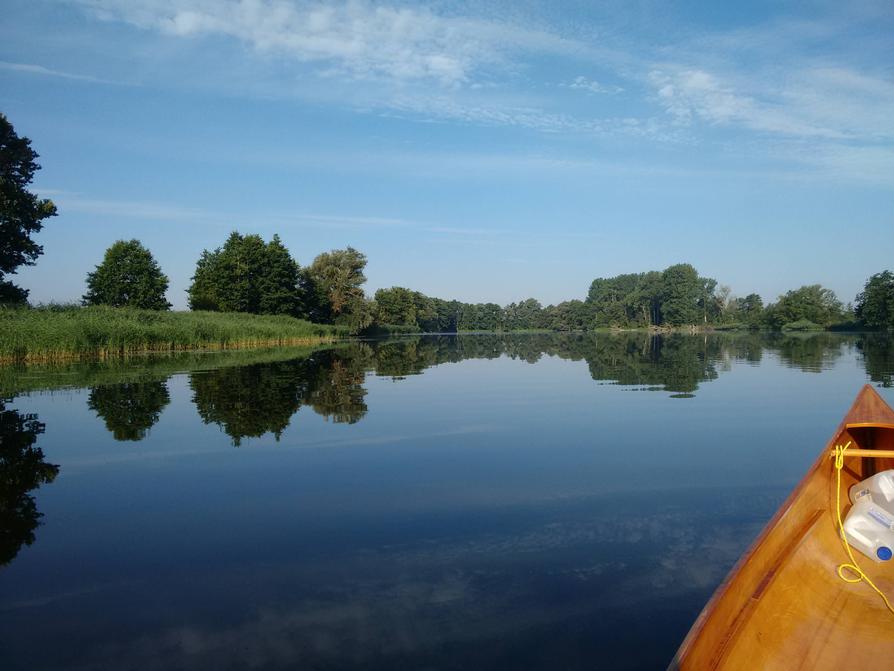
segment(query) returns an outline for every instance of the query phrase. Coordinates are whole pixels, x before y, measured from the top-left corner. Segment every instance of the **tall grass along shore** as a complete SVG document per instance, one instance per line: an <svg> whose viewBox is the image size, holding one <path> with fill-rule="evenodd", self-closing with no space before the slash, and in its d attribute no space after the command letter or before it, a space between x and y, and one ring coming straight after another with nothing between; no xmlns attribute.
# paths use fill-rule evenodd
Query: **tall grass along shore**
<svg viewBox="0 0 894 671"><path fill-rule="evenodd" d="M345 330L338 327L316 324L291 317L198 311L188 312L175 312L103 307L49 306L36 308L0 309L0 363L23 362L41 362L85 358L104 358L144 352L178 351L204 349L229 349L286 345L310 345L333 341L348 334Z"/></svg>

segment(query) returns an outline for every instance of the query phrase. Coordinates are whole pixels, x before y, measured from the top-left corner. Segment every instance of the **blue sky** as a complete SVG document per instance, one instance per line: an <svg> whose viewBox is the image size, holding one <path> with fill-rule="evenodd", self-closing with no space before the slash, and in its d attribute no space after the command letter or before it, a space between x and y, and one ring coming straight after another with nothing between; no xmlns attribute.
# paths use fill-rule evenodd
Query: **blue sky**
<svg viewBox="0 0 894 671"><path fill-rule="evenodd" d="M38 236L46 254L14 278L38 301L79 299L87 275L114 239L138 237L150 248L172 281L168 299L184 308L185 291L201 249L219 246L231 230L279 235L302 265L322 251L352 245L369 255L367 290L401 284L440 297L504 303L532 296L546 303L584 296L593 277L657 269L685 260L742 296L755 290L768 301L790 288L819 281L850 301L870 274L894 266L894 11L891 2L462 2L405 3L189 0L4 0L0 32L0 109L42 155L35 189L56 202L60 212Z"/></svg>

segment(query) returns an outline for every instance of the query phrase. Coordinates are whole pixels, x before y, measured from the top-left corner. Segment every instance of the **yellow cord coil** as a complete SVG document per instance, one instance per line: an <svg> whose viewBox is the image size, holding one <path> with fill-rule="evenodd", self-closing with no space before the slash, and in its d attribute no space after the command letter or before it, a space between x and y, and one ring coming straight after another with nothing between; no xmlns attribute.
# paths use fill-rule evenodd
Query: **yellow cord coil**
<svg viewBox="0 0 894 671"><path fill-rule="evenodd" d="M837 571L839 577L846 582L851 583L865 582L880 596L888 610L894 613L894 608L887 597L860 568L855 559L845 533L841 516L841 473L844 463L845 453L853 442L849 441L844 445L835 445L834 464L836 471L836 511L839 533L851 563L843 563L838 566ZM843 571L850 571L856 577L847 577Z"/></svg>

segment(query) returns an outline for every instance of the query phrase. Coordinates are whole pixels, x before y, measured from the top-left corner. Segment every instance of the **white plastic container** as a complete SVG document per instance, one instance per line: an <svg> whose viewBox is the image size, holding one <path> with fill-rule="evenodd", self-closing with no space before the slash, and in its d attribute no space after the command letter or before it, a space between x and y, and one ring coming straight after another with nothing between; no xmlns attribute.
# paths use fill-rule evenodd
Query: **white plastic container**
<svg viewBox="0 0 894 671"><path fill-rule="evenodd" d="M891 560L894 555L894 515L873 502L868 495L862 495L852 507L844 521L844 530L848 541L852 547L876 562L883 562Z"/></svg>
<svg viewBox="0 0 894 671"><path fill-rule="evenodd" d="M878 562L891 560L894 549L894 470L887 470L878 473L852 486L849 491L849 498L854 505L848 513L844 523L845 532L849 543L863 554Z"/></svg>
<svg viewBox="0 0 894 671"><path fill-rule="evenodd" d="M855 504L866 497L875 504L894 517L894 470L887 470L878 473L867 479L852 486L849 491L849 499Z"/></svg>

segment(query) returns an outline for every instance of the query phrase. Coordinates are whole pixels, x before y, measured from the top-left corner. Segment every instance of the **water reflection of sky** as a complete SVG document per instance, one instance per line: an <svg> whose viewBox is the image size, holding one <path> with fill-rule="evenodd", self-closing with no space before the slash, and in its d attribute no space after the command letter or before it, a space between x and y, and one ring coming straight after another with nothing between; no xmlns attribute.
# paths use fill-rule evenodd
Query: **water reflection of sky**
<svg viewBox="0 0 894 671"><path fill-rule="evenodd" d="M152 386L129 429L143 427L163 400L154 423L139 436L118 426L133 400L119 389L99 396L90 389L23 395L6 404L22 413L35 413L47 427L37 443L60 475L32 493L43 518L34 542L0 571L0 656L6 668L595 668L661 668L667 661L710 593L815 457L867 375L862 356L854 346L819 353L820 369L792 364L779 349L765 347L759 361L713 353L717 374L699 382L692 398L669 398L674 391L646 392L655 371L644 372L645 385L596 384L593 359L544 354L533 364L506 357L441 361L421 374L377 375L375 353L365 352L358 396L356 371L347 364L260 369L197 380L194 372L163 378L166 400ZM234 448L233 429L259 427L241 412L253 402L233 382L292 394L294 376L302 376L299 406L279 435L246 436Z"/></svg>

